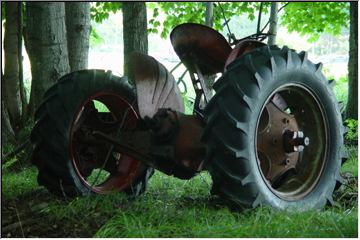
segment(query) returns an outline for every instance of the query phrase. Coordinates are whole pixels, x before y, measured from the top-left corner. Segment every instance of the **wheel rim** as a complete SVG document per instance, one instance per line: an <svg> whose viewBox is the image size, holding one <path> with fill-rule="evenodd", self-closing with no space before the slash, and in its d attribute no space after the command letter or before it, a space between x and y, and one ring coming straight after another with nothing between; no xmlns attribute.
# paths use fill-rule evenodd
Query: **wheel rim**
<svg viewBox="0 0 360 240"><path fill-rule="evenodd" d="M141 163L137 160L129 156L116 152L110 144L101 140L97 139L92 136L91 132L95 130L103 131L115 137L120 125L122 125L121 129L132 129L136 127L138 115L130 103L119 95L109 92L101 92L91 96L85 101L81 105L75 115L70 134L70 157L76 173L83 184L91 191L96 193L105 194L114 191L121 191L128 187L140 171ZM100 111L96 108L102 108Z"/></svg>
<svg viewBox="0 0 360 240"><path fill-rule="evenodd" d="M296 84L289 84L276 89L270 96L263 106L261 112L260 116L257 120L256 135L256 154L258 166L262 177L270 190L279 197L285 200L292 201L301 199L308 195L315 187L318 183L326 162L328 145L328 127L323 108L315 96L309 89L302 85Z"/></svg>

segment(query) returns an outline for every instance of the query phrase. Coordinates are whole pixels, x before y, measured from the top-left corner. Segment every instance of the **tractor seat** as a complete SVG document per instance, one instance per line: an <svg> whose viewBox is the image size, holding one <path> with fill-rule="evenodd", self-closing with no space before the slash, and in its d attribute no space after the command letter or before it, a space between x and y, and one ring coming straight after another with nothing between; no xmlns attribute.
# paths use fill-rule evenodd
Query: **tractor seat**
<svg viewBox="0 0 360 240"><path fill-rule="evenodd" d="M200 24L190 23L187 23L176 26L171 32L170 37L171 42L175 51L181 60L190 71L197 72L193 64L197 64L199 68L204 75L210 75L221 72L223 71L226 61L232 49L224 37L217 31L209 27Z"/></svg>

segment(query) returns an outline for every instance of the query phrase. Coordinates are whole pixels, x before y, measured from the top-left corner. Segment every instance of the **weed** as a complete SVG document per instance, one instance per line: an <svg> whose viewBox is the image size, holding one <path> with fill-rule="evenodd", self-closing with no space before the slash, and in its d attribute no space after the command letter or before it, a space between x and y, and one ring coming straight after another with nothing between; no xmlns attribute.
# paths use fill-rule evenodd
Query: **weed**
<svg viewBox="0 0 360 240"><path fill-rule="evenodd" d="M134 200L128 200L124 194L116 193L105 195L93 195L85 197L79 197L66 202L55 197L44 197L52 195L46 191L42 197L32 193L37 189L44 189L36 184L37 169L31 166L18 173L5 171L2 180L3 187L2 192L4 199L10 200L18 197L18 202L26 194L42 204L46 203L40 210L41 218L36 225L37 233L30 232L36 236L73 237L212 237L351 237L357 237L357 214L358 208L355 202L354 193L357 197L357 182L355 178L350 178L354 181L339 190L339 197L334 200L340 201L337 207L329 207L321 211L293 212L277 211L268 207L260 207L256 209L243 212L232 211L223 204L217 204L210 194L211 178L208 173L202 173L190 180L184 181L156 172L149 182L149 187L145 194ZM350 158L341 171L357 175L357 152L355 147L350 147ZM18 203L17 206L26 205L28 200ZM25 237L29 233L27 225L24 229ZM17 234L22 237L20 229ZM19 214L23 216L21 210L19 208Z"/></svg>
<svg viewBox="0 0 360 240"><path fill-rule="evenodd" d="M358 136L358 120L354 119L348 119L344 122L348 130L348 131L345 136L345 139L350 142L357 142Z"/></svg>
<svg viewBox="0 0 360 240"><path fill-rule="evenodd" d="M4 171L4 175L2 177L2 194L4 198L9 199L13 199L25 193L33 191L35 189L39 188L36 180L37 176L37 171L35 167L29 167L31 168L26 168L22 171L17 173L13 172L8 172Z"/></svg>

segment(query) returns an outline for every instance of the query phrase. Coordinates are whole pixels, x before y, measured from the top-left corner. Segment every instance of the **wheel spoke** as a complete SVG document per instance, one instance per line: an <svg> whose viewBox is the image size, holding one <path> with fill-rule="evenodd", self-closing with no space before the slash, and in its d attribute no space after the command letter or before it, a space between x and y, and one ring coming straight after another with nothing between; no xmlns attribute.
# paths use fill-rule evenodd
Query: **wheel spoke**
<svg viewBox="0 0 360 240"><path fill-rule="evenodd" d="M288 104L286 102L281 96L279 93L276 93L272 99L273 100L271 100L274 105L282 111L284 111L288 108Z"/></svg>
<svg viewBox="0 0 360 240"><path fill-rule="evenodd" d="M281 178L288 171L296 166L299 156L298 152L290 153L286 152L284 148L283 134L285 130L294 131L298 131L298 126L296 120L293 115L285 113L283 109L288 107L286 103L279 94L274 94L277 96L265 106L264 112L268 117L261 117L259 125L265 125L266 127L258 132L257 139L257 149L261 154L258 153L260 164L263 169L266 179L272 184ZM268 121L267 124L261 123L261 121Z"/></svg>

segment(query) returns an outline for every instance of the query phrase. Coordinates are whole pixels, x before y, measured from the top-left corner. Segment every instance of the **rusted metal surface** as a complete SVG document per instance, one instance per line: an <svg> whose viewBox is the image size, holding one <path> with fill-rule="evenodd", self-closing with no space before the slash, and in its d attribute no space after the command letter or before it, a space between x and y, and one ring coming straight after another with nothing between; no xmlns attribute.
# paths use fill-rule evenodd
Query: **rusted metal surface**
<svg viewBox="0 0 360 240"><path fill-rule="evenodd" d="M143 119L146 116L153 117L159 108L170 108L176 111L184 112L184 104L178 87L173 76L164 66L151 56L139 53L132 53L130 60L130 68L133 72L137 95L137 101L140 115Z"/></svg>
<svg viewBox="0 0 360 240"><path fill-rule="evenodd" d="M144 118L148 130L123 131L119 138L115 138L108 134L98 131L93 132L94 136L113 144L118 151L133 157L167 174L183 179L188 179L192 177L197 173L202 170L202 165L206 150L205 145L201 143L200 139L203 129L202 122L198 117L184 114L167 109L160 109L152 118Z"/></svg>
<svg viewBox="0 0 360 240"><path fill-rule="evenodd" d="M256 48L261 47L267 45L259 41L253 40L244 40L236 44L236 46L234 47L226 60L225 67L225 72L227 66L235 60L244 54Z"/></svg>
<svg viewBox="0 0 360 240"><path fill-rule="evenodd" d="M286 200L291 201L302 199L312 191L317 185L327 160L326 158L329 141L327 133L328 127L322 107L315 96L309 89L302 85L291 83L274 91L271 98L264 104L264 108L261 115L258 120L257 128L256 147L259 167L261 170L261 174L270 190L279 197Z"/></svg>
<svg viewBox="0 0 360 240"><path fill-rule="evenodd" d="M203 124L200 118L194 115L186 115L177 113L177 117L179 125L179 129L177 134L175 146L175 157L179 163L194 172L200 172L203 167L203 162L205 157L206 151L206 146L202 143L200 139L202 135L203 131Z"/></svg>
<svg viewBox="0 0 360 240"><path fill-rule="evenodd" d="M90 97L80 107L76 116L70 132L70 157L75 170L81 181L93 192L104 194L114 191L120 191L126 188L138 175L142 170L144 166L136 159L120 152L113 152L108 156L111 146L109 143L93 136L93 131L101 131L114 137L122 119L124 119L122 128L131 129L135 128L139 118L136 112L127 101L120 96L111 92L100 92ZM94 100L101 101L111 112L98 112L94 105ZM99 178L91 179L96 175L95 171L101 171L108 176Z"/></svg>
<svg viewBox="0 0 360 240"><path fill-rule="evenodd" d="M226 60L231 51L231 47L223 36L218 32L213 29L203 25L191 23L187 23L176 26L172 31L170 35L171 42L175 51L181 60L187 67L190 71L197 72L194 68L194 64L197 64L204 75L210 75L221 72L223 71Z"/></svg>
<svg viewBox="0 0 360 240"><path fill-rule="evenodd" d="M205 82L210 80L206 80L200 69L197 64L195 64L195 68L198 78L199 83L200 81L202 91L204 96L205 103L207 104L210 100L212 98L212 94L211 90Z"/></svg>
<svg viewBox="0 0 360 240"><path fill-rule="evenodd" d="M273 184L288 171L295 168L299 157L299 153L294 151L289 152L283 147L287 144L284 134L286 131L293 132L299 131L299 126L294 116L286 113L271 101L266 106L261 116L257 136L257 150L261 168L266 178ZM276 96L277 100L282 97Z"/></svg>

